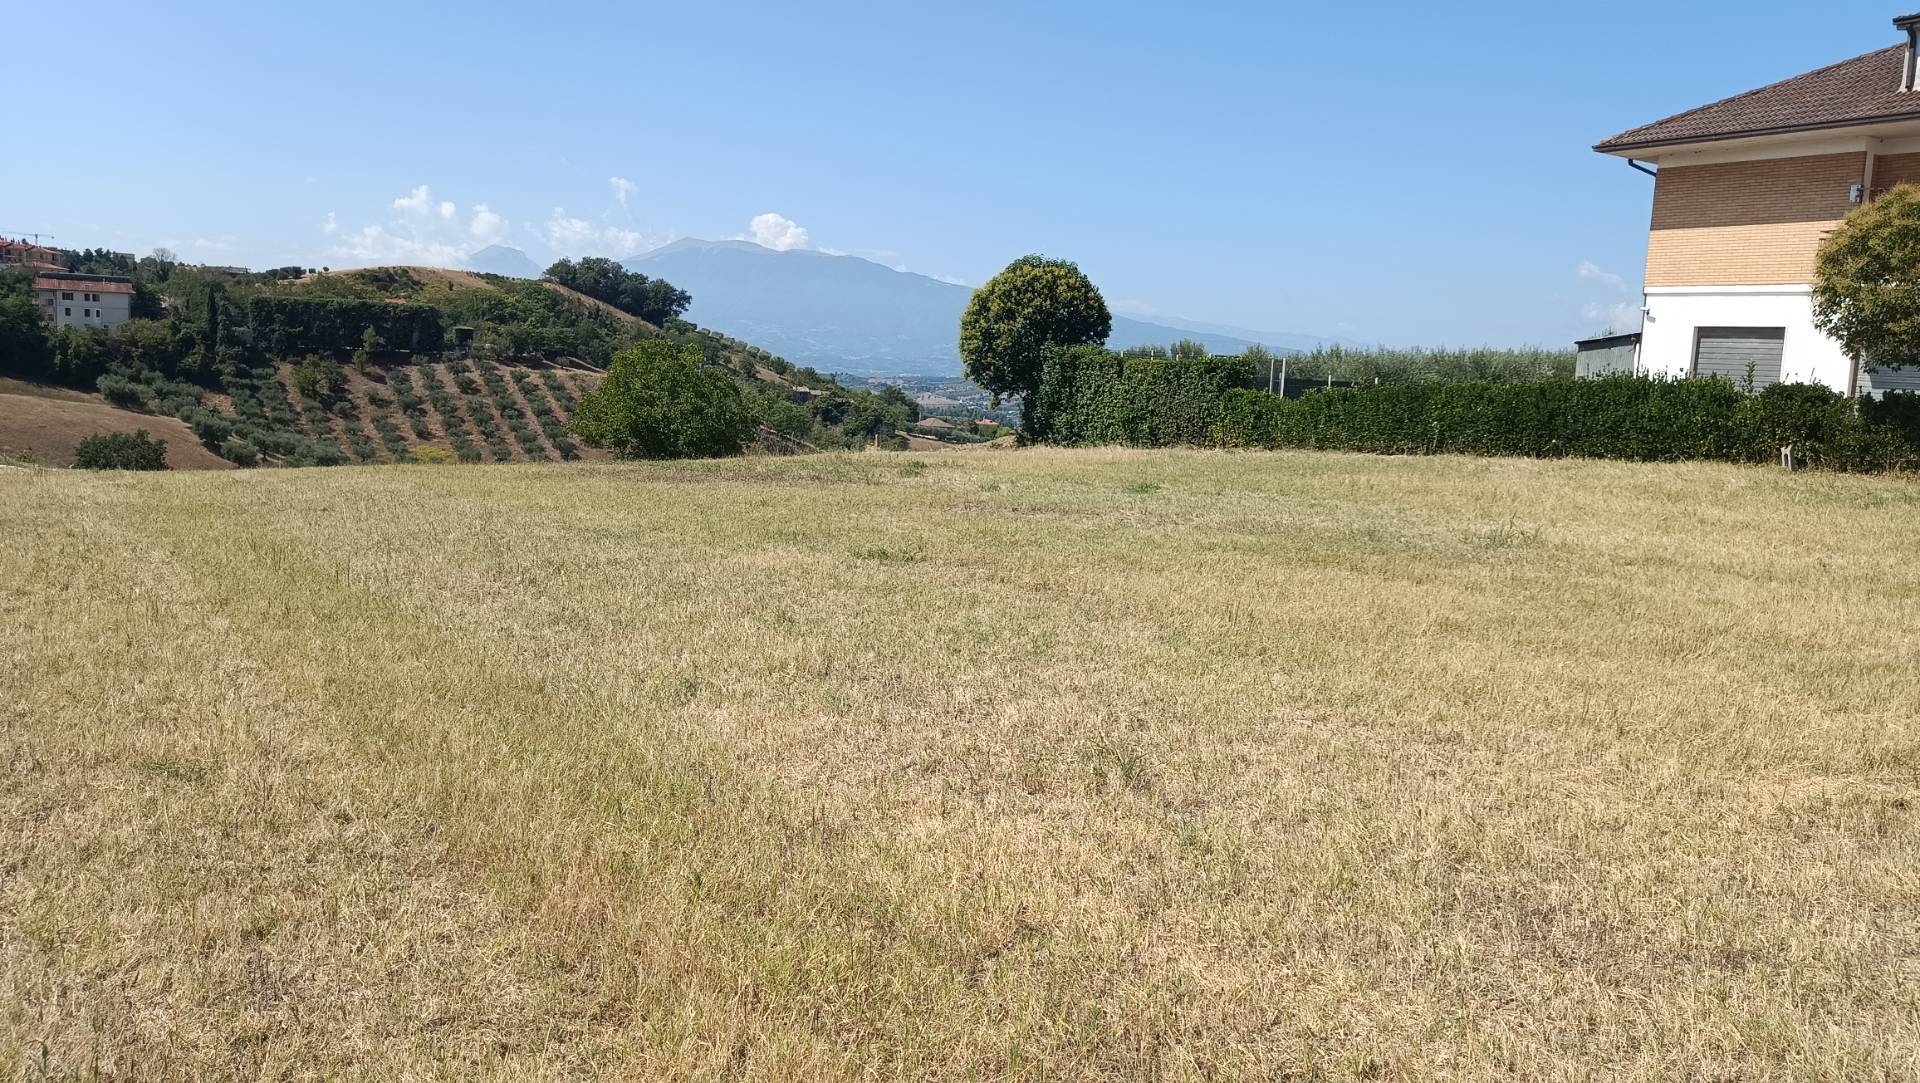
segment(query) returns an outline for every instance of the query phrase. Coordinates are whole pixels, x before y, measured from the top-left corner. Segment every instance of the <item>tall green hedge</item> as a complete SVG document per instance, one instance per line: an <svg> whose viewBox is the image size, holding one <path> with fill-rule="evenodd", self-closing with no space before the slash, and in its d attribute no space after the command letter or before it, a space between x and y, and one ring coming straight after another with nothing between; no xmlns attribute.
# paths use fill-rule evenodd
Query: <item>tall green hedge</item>
<svg viewBox="0 0 1920 1083"><path fill-rule="evenodd" d="M300 350L345 350L359 347L365 330L371 326L389 349L431 353L442 348L446 330L438 307L419 304L394 304L376 300L271 296L256 296L248 303L248 316L255 343L276 354Z"/></svg>
<svg viewBox="0 0 1920 1083"><path fill-rule="evenodd" d="M1152 446L1211 443L1224 392L1256 386L1255 365L1236 358L1181 360L1121 357L1095 345L1049 350L1038 391L1025 403L1025 431L1033 441L1072 445L1125 444Z"/></svg>
<svg viewBox="0 0 1920 1083"><path fill-rule="evenodd" d="M1517 383L1413 384L1315 392L1296 400L1237 390L1223 395L1212 441L1228 447L1319 448L1394 454L1450 453L1539 457L1583 457L1648 461L1705 460L1776 462L1782 446L1792 444L1798 461L1820 468L1853 471L1920 468L1920 405L1912 395L1893 395L1879 402L1852 399L1817 385L1781 384L1751 395L1722 380L1670 381L1623 375L1588 380Z"/></svg>

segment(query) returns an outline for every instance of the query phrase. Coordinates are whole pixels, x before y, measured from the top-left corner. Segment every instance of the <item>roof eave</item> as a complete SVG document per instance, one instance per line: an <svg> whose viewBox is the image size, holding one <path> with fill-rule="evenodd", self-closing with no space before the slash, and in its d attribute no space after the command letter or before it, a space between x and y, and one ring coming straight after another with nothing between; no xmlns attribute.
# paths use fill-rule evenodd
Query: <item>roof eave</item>
<svg viewBox="0 0 1920 1083"><path fill-rule="evenodd" d="M1641 151L1726 142L1732 140L1867 127L1911 121L1920 121L1920 110L1914 113L1862 118L1811 124L1783 126L1739 131L1712 135L1620 143L1610 139L1594 145L1592 149L1599 153L1622 157L1634 157Z"/></svg>

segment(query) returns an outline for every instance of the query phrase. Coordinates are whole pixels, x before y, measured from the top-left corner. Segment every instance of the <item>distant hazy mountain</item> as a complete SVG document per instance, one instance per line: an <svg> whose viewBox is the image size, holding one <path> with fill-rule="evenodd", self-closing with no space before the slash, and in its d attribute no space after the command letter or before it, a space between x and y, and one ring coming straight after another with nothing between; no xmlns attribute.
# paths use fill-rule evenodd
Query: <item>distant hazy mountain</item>
<svg viewBox="0 0 1920 1083"><path fill-rule="evenodd" d="M466 260L468 269L478 272L496 274L517 278L538 279L544 270L520 249L499 245L491 245L470 255Z"/></svg>
<svg viewBox="0 0 1920 1083"><path fill-rule="evenodd" d="M1293 332L1262 331L1229 325L1203 322L1168 316L1153 316L1153 320L1166 326L1196 334L1216 334L1259 343L1273 350L1291 349L1306 352L1329 346L1364 347L1368 344L1356 340L1334 336L1318 336Z"/></svg>
<svg viewBox="0 0 1920 1083"><path fill-rule="evenodd" d="M749 242L684 239L623 261L627 268L668 280L694 297L687 318L768 350L797 363L829 371L869 374L953 375L961 371L956 342L960 318L972 289L892 268L858 257L806 250L776 251ZM1254 340L1229 334L1115 317L1109 345L1116 348L1196 338L1217 353L1238 353ZM1297 350L1295 343L1268 342L1270 349ZM1316 342L1311 336L1288 336Z"/></svg>

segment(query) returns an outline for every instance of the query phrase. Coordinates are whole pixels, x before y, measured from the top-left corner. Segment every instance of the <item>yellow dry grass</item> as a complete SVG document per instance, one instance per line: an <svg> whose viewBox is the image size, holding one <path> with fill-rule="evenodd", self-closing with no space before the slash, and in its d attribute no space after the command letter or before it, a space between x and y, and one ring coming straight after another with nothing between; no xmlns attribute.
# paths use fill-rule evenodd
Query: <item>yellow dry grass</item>
<svg viewBox="0 0 1920 1083"><path fill-rule="evenodd" d="M1920 1076L1920 487L1913 482L1726 467L1254 454L1025 451L925 458L874 454L649 466L396 467L161 476L0 471L0 1035L8 1068L65 1079L1891 1079Z"/></svg>

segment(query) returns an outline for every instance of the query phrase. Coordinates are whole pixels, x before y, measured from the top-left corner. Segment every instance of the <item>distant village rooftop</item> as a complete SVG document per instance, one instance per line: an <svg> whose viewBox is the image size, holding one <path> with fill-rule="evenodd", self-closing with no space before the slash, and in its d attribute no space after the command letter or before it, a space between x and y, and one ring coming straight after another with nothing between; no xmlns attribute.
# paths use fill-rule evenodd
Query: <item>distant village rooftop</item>
<svg viewBox="0 0 1920 1083"><path fill-rule="evenodd" d="M0 265L21 266L33 269L61 269L62 265L58 262L60 253L57 249L12 239L0 238Z"/></svg>

